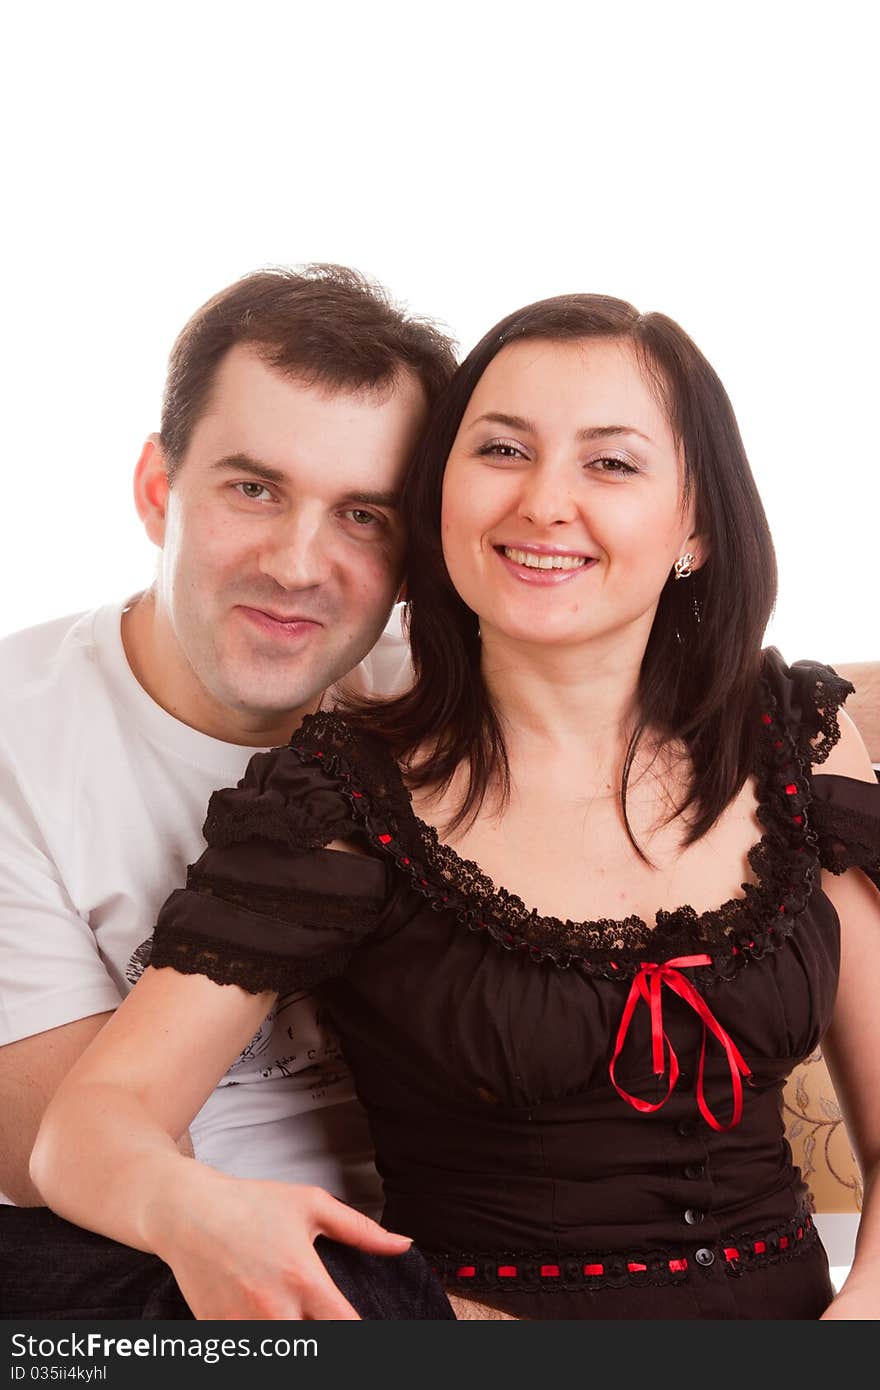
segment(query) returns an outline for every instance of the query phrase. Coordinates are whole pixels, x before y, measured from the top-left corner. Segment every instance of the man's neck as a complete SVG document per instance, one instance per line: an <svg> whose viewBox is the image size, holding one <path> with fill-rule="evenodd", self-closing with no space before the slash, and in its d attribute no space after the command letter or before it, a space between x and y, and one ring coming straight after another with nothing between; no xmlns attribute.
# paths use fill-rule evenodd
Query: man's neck
<svg viewBox="0 0 880 1390"><path fill-rule="evenodd" d="M154 702L172 717L203 734L223 742L252 748L268 748L285 744L302 719L319 707L323 694L316 696L310 705L298 710L260 718L230 707L217 700L202 684L185 658L168 620L152 591L146 591L133 600L122 613L121 634L125 655L134 677Z"/></svg>

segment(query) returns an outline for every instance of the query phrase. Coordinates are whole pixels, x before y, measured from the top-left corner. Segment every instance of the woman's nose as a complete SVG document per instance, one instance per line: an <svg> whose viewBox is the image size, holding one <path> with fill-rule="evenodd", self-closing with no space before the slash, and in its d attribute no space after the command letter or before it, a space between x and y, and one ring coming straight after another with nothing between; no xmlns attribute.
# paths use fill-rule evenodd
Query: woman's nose
<svg viewBox="0 0 880 1390"><path fill-rule="evenodd" d="M569 475L570 465L562 467L551 464L542 464L531 469L523 475L522 488L518 509L518 515L538 526L549 526L574 520L577 512Z"/></svg>

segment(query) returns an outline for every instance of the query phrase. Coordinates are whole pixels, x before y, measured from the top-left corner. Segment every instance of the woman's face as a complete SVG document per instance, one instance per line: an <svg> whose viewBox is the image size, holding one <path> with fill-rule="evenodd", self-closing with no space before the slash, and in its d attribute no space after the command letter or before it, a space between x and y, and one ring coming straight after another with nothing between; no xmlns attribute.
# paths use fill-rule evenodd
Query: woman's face
<svg viewBox="0 0 880 1390"><path fill-rule="evenodd" d="M487 368L471 398L449 456L443 486L442 539L448 572L461 598L479 617L484 642L494 634L526 643L573 644L625 635L646 644L660 594L678 557L688 551L702 562L701 545L693 533L692 507L682 510L683 463L669 421L627 342L601 339L570 342L525 341L502 348Z"/></svg>

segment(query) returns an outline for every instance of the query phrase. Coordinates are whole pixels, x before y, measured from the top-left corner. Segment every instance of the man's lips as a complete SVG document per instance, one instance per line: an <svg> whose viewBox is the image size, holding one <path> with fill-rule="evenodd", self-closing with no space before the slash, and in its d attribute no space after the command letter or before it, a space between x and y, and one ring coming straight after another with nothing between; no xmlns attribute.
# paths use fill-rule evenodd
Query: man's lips
<svg viewBox="0 0 880 1390"><path fill-rule="evenodd" d="M316 619L297 614L285 615L271 610L245 605L238 605L237 610L252 624L268 635L288 640L307 635L324 625Z"/></svg>

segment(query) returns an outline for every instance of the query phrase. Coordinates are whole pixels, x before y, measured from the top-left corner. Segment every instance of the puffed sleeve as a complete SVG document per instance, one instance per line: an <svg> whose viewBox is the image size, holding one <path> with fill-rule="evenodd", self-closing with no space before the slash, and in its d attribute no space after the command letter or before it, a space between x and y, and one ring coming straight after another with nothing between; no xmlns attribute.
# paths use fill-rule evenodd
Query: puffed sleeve
<svg viewBox="0 0 880 1390"><path fill-rule="evenodd" d="M787 668L778 652L771 648L764 654L765 674L775 697L783 724L791 732L809 775L811 802L808 815L810 829L817 840L820 866L838 874L854 866L863 869L880 888L880 784L815 770L823 764L840 737L838 713L854 686L825 664L802 660Z"/></svg>
<svg viewBox="0 0 880 1390"><path fill-rule="evenodd" d="M820 864L833 873L840 874L852 867L861 868L880 889L880 784L834 775L824 774L813 779L814 798L812 812L813 829L818 837Z"/></svg>
<svg viewBox="0 0 880 1390"><path fill-rule="evenodd" d="M213 794L204 829L208 849L188 871L186 887L171 894L160 913L152 946L151 965L206 975L219 984L238 984L249 992L306 990L342 972L353 951L377 927L389 894L386 864L371 853L355 852L368 843L352 812L340 780L317 762L304 762L291 746L255 755L238 787ZM354 852L325 849L334 840L354 846Z"/></svg>

